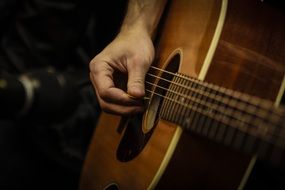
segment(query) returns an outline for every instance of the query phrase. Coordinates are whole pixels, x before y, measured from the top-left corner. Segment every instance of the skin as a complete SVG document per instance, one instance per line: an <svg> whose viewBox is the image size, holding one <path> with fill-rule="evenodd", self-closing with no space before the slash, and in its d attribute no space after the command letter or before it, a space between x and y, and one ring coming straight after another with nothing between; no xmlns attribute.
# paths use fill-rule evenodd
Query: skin
<svg viewBox="0 0 285 190"><path fill-rule="evenodd" d="M130 0L128 6L128 10L120 31L116 38L101 52L94 57L90 63L90 78L94 87L100 105L103 111L110 113L122 115L128 115L144 111L144 105L142 99L145 95L145 88L144 84L145 76L154 58L155 53L152 38L158 22L166 2L166 0ZM115 85L117 81L122 79L114 76L115 71L127 76L126 90L124 90Z"/></svg>

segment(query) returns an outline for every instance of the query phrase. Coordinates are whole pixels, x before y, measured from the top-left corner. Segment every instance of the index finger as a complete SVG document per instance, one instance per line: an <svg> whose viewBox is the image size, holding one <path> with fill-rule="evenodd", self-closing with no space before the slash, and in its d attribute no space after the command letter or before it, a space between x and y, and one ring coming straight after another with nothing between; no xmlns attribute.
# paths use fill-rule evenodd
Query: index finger
<svg viewBox="0 0 285 190"><path fill-rule="evenodd" d="M121 89L116 87L113 81L113 74L111 70L102 70L102 71L96 74L90 73L90 77L93 84L96 88L99 96L100 96L100 98L107 102L112 103L114 103L120 105L132 106L133 105L141 105L142 101L140 100L131 98L126 92Z"/></svg>

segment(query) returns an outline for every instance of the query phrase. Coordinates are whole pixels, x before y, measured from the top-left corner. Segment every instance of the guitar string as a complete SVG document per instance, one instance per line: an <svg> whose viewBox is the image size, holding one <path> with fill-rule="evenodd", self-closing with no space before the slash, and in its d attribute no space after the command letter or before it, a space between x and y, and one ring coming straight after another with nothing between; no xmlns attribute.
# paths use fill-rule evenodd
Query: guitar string
<svg viewBox="0 0 285 190"><path fill-rule="evenodd" d="M197 89L183 85L179 84L180 83L173 82L164 78L155 76L156 75L148 74L156 78L163 80L167 82L183 88L190 91L190 92L194 92L204 96L197 100L199 101L200 100L204 97L209 98L207 99L213 100L217 102L217 104L213 104L212 103L210 109L214 109L211 107L214 105L214 106L218 104L218 103L222 103L228 106L226 112L228 111L236 110L241 112L245 112L249 115L254 116L261 120L264 118L262 117L264 116L258 115L262 113L258 112L257 112L253 109L247 109L243 108L242 110L241 106L233 106L232 104L226 103L222 99L226 97L215 94L216 95L206 95L202 92ZM203 105L205 105L201 103L194 100L192 99L194 98L185 95L168 89L160 85L146 81L145 82L150 85L157 87L168 92L170 92L177 96L184 98L184 100L189 100L199 104ZM254 104L249 104L252 106L259 107L258 105ZM263 109L264 111L268 111L268 109L262 108L261 107L258 109ZM241 99L232 99L236 101L236 102L240 100ZM273 114L280 116L277 113L273 112ZM247 105L247 102L241 102L246 105ZM229 99L231 99L231 96L228 96ZM215 109L213 110L220 111L216 109Z"/></svg>
<svg viewBox="0 0 285 190"><path fill-rule="evenodd" d="M232 106L231 104L225 103L226 102L222 100L226 98L226 97L232 100L238 101L242 100L240 98L232 99L232 96L225 94L227 96L222 96L215 94L216 95L211 94L207 96L204 93L197 89L183 85L180 84L163 78L161 77L156 76L152 74L148 74L148 75L165 81L169 83L169 84L173 84L175 85L183 88L190 91L191 92L195 92L207 98L215 101L221 103L226 104L228 107L233 108L242 112L245 112L250 115L258 117L262 119L263 117L260 112L257 112L253 109L242 109L241 106ZM266 111L270 110L268 108L266 109L262 107L260 107L257 103L255 104L247 102L239 102L249 106L254 106L255 108L264 109L262 110ZM191 97L185 96L182 94L172 91L172 93L176 95L181 96L187 100L188 99L192 99ZM153 86L155 85L157 87L162 89L166 91L170 91L169 90L159 85L152 83L154 84L150 84L150 82L146 81L146 83L147 83ZM273 110L271 110L274 114L282 117L282 115L279 115L278 112L277 113L275 109ZM254 97L254 98L258 99L255 97Z"/></svg>
<svg viewBox="0 0 285 190"><path fill-rule="evenodd" d="M173 91L170 91L173 93L179 96L181 96L187 99L189 99L188 97L184 96L181 94L179 94ZM154 85L158 86L156 87L163 88L165 90L169 91L169 90L165 88L155 84L151 84ZM177 74L169 72L170 71L165 71L166 72L173 75L177 76ZM170 83L176 84L175 83L166 79L163 80L166 80ZM198 91L198 93L199 93L204 96L205 96L205 95L201 93ZM187 86L183 86L181 87L188 88ZM153 67L152 68L158 69L160 68ZM245 122L249 124L251 124L245 121L243 121L241 122ZM187 79L189 78L186 77L181 77ZM238 118L234 118L234 119L239 120ZM208 106L204 104L204 106L208 107ZM216 109L216 111L222 112L220 111ZM165 70L159 69L162 71L163 71ZM193 101L197 103L199 102L195 101ZM251 113L249 113L252 115L255 115ZM213 109L211 106L210 109ZM220 101L218 100L216 99L216 101ZM159 77L162 79L164 78ZM230 115L225 114L228 116ZM153 76L157 77L154 75L153 75ZM149 83L151 82L146 82ZM243 111L245 110L240 110ZM260 118L259 120L261 120Z"/></svg>
<svg viewBox="0 0 285 190"><path fill-rule="evenodd" d="M236 117L236 114L230 115L225 109L224 113L222 110L218 110L218 109L212 106L216 104L207 103L209 104L202 103L198 100L202 100L201 99L195 100L192 99L194 98L188 98L182 94L180 94L176 93L176 95L184 97L193 102L189 102L188 105L184 104L181 103L181 102L158 93L152 91L148 89L145 90L151 93L154 93L155 95L159 95L160 97L165 98L169 100L175 101L177 103L183 106L187 105L186 106L186 108L191 108L188 106L192 103L197 103L199 107L201 105L205 107L206 108L210 108L205 110L213 110L226 117L235 119L237 121L248 124L248 125L252 125L259 129L255 129L257 130L261 130L259 126L255 123L263 122L262 118L254 118L257 119L259 120L257 122L256 120L254 124L249 122L250 121L242 120L241 121L240 117ZM154 86L158 86L158 88L160 88L164 90L167 90L167 89L163 87L159 87L158 85L148 82L146 82L151 84ZM167 91L174 94L174 91L170 90ZM274 129L268 128L270 129L265 129L270 131L271 130L273 131ZM276 128L276 126L271 124L274 128ZM272 134L275 135L277 134Z"/></svg>
<svg viewBox="0 0 285 190"><path fill-rule="evenodd" d="M258 124L253 125L252 123L246 122L246 120L244 120L241 122L248 123L258 128L259 127L261 126L256 125ZM270 124L275 128L270 130L274 130L276 127L276 123L273 123L273 124L274 125ZM235 117L232 117L237 120L239 120ZM260 116L261 119L258 119L262 121L262 116L261 118ZM251 115L256 115L252 113L251 113ZM282 127L283 130L281 131L284 133L283 129L284 130ZM240 110L243 111L244 111L244 109ZM277 135L275 134L273 133L273 135ZM204 96L203 93L202 95ZM220 100L215 100L218 101ZM178 95L180 95L179 93ZM185 98L187 98L186 96ZM207 105L206 107L208 107ZM254 122L256 123L256 121ZM268 122L267 120L266 122ZM267 128L266 130L268 130Z"/></svg>
<svg viewBox="0 0 285 190"><path fill-rule="evenodd" d="M268 142L272 143L272 141L267 139L273 139L270 137L275 136L278 138L276 142L282 143L280 146L283 148L285 148L283 143L285 137L284 132L284 130L282 134L280 130L279 133L272 133L273 130L269 128L267 129L265 135L262 129L261 131L260 128L248 129L250 128L245 129L238 126L235 126L231 124L228 117L222 117L222 119L218 119L206 113L204 113L202 109L198 107L190 107L190 106L186 104L182 104L174 99L170 98L167 97L160 94L147 89L145 90L147 91L154 94L155 95L163 98L173 102L181 105L193 111L195 111L203 115L211 118L216 121L220 122L226 125L234 128L256 137L258 137ZM284 139L283 140L282 142L280 142L280 138Z"/></svg>
<svg viewBox="0 0 285 190"><path fill-rule="evenodd" d="M265 104L259 104L255 103L255 104L250 100L249 99L249 95L240 93L241 92L230 90L232 89L227 89L223 87L218 86L202 81L199 80L180 73L174 73L154 66L150 66L150 68L166 73L174 77L181 78L187 80L188 80L202 86L203 87L208 88L212 90L227 96L232 97L250 104L264 109L264 110L268 110L268 108L270 105L269 101L265 100L262 101L267 103ZM179 86L188 90L192 90L193 88L183 85L180 84L155 75L150 73L147 73L147 75L169 82L169 84L174 84ZM259 99L261 98L256 97L253 98L261 100ZM219 89L220 87L220 91Z"/></svg>
<svg viewBox="0 0 285 190"><path fill-rule="evenodd" d="M215 95L214 97L208 96L207 96L200 91L201 90L186 86L176 82L171 81L161 77L159 77L155 75L148 73L147 74L147 75L155 78L158 79L162 80L169 83L169 84L173 84L179 87L181 87L185 89L191 91L189 92L194 92L199 94L205 97L209 98L218 102L223 103L225 104L226 103L219 99L225 98L225 96ZM155 86L160 88L164 88L165 91L169 91L169 90L159 85L154 84L151 84L147 80L146 83L149 83L150 85L155 85ZM173 91L173 94L178 95L182 95L180 94ZM246 111L238 107L235 108L240 109L240 111ZM257 112L253 112L249 114L255 115L255 113ZM226 94L225 94L226 96L231 97L233 97ZM188 96L184 97L187 99L188 99ZM235 100L241 100L237 98L236 98ZM252 105L257 106L257 105L252 104ZM246 103L250 103L248 102L243 102ZM258 115L256 115L256 116L260 116ZM178 75L177 77L179 78ZM218 92L217 90L216 92ZM262 109L264 109L263 107Z"/></svg>
<svg viewBox="0 0 285 190"><path fill-rule="evenodd" d="M187 100L191 101L188 103L196 103L199 105L200 105L204 106L210 110L216 111L219 113L224 114L230 117L230 116L234 116L227 112L237 111L235 110L238 110L233 108L235 107L227 107L227 110L219 110L216 105L218 105L210 102L208 103L201 99L204 97L198 98L196 98L190 97L181 93L178 93L172 90L170 90L157 84L146 81L146 83L150 85L166 91L171 93L177 96L178 96L183 99L183 101L182 103L186 102ZM204 94L200 92L201 95L207 97L207 98L210 96L207 96ZM250 113L246 113L250 115L257 116L253 114L249 112ZM234 119L239 120L241 120L237 117L234 117ZM262 120L262 118L260 117L256 117L260 120ZM244 112L246 110L240 110L240 112ZM193 91L189 91L191 92L195 91L194 89ZM225 107L221 107L224 109L225 109ZM245 122L249 124L251 123L247 122ZM164 95L162 94L161 94L162 96ZM179 100L178 102L180 102Z"/></svg>

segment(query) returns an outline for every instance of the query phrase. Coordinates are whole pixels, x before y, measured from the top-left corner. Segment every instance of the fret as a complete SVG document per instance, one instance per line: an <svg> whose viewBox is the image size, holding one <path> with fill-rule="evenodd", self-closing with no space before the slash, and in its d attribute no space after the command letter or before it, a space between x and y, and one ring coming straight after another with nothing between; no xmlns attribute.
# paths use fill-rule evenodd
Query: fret
<svg viewBox="0 0 285 190"><path fill-rule="evenodd" d="M258 125L255 124L257 123L256 121L260 120L259 118L249 115L245 115L245 113L240 113L239 111L239 119L237 120L236 121L234 126L241 131L246 134L251 135L257 130L258 126ZM261 123L259 122L258 124L260 125Z"/></svg>
<svg viewBox="0 0 285 190"><path fill-rule="evenodd" d="M258 109L257 110L256 109L257 113L256 115L260 118L265 118L268 114L267 110L260 108L262 107L257 106Z"/></svg>
<svg viewBox="0 0 285 190"><path fill-rule="evenodd" d="M226 116L221 114L221 113L216 112L216 116L215 117L218 122L218 123L215 136L214 135L214 139L218 142L222 142L226 129L227 125L222 121L227 120L227 117ZM221 106L221 103L219 102L216 107L217 110L220 110Z"/></svg>
<svg viewBox="0 0 285 190"><path fill-rule="evenodd" d="M182 105L180 107L180 116L177 122L178 123L184 125L183 123L186 118L187 107L183 105L188 105L189 103L189 98L184 98L183 101L181 100ZM182 85L189 87L191 87L192 83L188 80L183 80L183 84ZM185 88L183 88L181 92L183 94L187 96L185 97L189 97L189 95L188 95L190 90L189 90Z"/></svg>
<svg viewBox="0 0 285 190"><path fill-rule="evenodd" d="M161 101L162 104L160 109L159 112L159 117L161 118L165 115L166 107L165 109L165 104L167 104L168 100L169 99L163 98L163 101ZM153 98L152 96L151 99ZM166 94L165 95L166 97Z"/></svg>
<svg viewBox="0 0 285 190"><path fill-rule="evenodd" d="M160 117L163 118L167 118L166 115L166 113L168 109L166 108L168 108L169 100L170 99L164 98L164 101L163 99L162 104L160 112ZM166 95L164 96L167 96L167 92Z"/></svg>
<svg viewBox="0 0 285 190"><path fill-rule="evenodd" d="M230 96L227 96L224 101L225 104L228 105L227 114L230 115L234 115L237 111L234 109L238 103L238 101L233 98L232 95L234 92L231 90L226 89L225 93ZM242 139L242 137L241 136L237 136L239 131L238 130L236 127L228 127L227 134L226 132L224 143L229 146L233 144L234 144L236 138ZM229 125L233 125L233 124L235 120L232 116L230 118Z"/></svg>
<svg viewBox="0 0 285 190"><path fill-rule="evenodd" d="M220 125L219 125L217 133L215 138L218 142L222 142L224 138L225 134L227 130L227 125L226 125L222 122L220 122ZM224 106L222 102L222 98L221 94L223 94L225 90L224 88L218 88L219 92L218 101L219 101L218 108L219 111L223 110ZM218 121L228 120L226 116L227 115L221 114L224 112L221 112L216 116Z"/></svg>
<svg viewBox="0 0 285 190"><path fill-rule="evenodd" d="M178 107L182 107L181 106L179 103L181 101L179 101L182 96L179 95L180 93L181 86L175 85L174 84L172 89L171 87L171 92L173 95L172 99L176 102L173 102L171 107L169 108L172 110L172 114L171 114L169 119L171 120L169 121L176 122L177 116L178 114L178 110L177 112ZM181 77L174 76L172 81L175 83L180 84L181 84L181 79L182 81ZM174 103L177 102L178 102L178 103Z"/></svg>
<svg viewBox="0 0 285 190"><path fill-rule="evenodd" d="M193 127L194 125L193 131L194 131L199 134L201 129L200 130L201 126L200 127L199 122L201 118L204 114L200 114L205 110L202 109L201 102L201 97L202 97L201 93L198 92L203 88L199 83L197 83L196 88L197 93L195 93L194 98L194 102L195 100L194 106L195 110L198 110L194 113L193 122Z"/></svg>
<svg viewBox="0 0 285 190"><path fill-rule="evenodd" d="M248 127L249 120L253 119L252 118L250 115L246 114L244 113L246 112L242 112L239 110L246 110L246 108L248 104L244 102L240 101L240 99L239 99L236 104L237 109L234 114L235 118L233 124L234 122L234 126L243 130L247 129Z"/></svg>
<svg viewBox="0 0 285 190"><path fill-rule="evenodd" d="M211 99L209 98L209 94L211 94L211 89L207 87L209 86L207 84L206 87L204 94L205 92L205 97L204 102L205 102L207 106L206 111L206 115L210 115L212 114L212 110L210 104L211 106ZM202 133L204 136L208 136L208 134L209 132L212 119L208 118L210 117L205 117L205 119L203 120L205 120Z"/></svg>
<svg viewBox="0 0 285 190"><path fill-rule="evenodd" d="M174 88L175 84L171 83L169 85L169 91L167 91L166 96L167 98L168 96L168 102L166 108L165 114L166 118L171 118L169 117L173 114L172 111L172 107L175 102L171 100L173 100L174 93L173 95L172 89Z"/></svg>
<svg viewBox="0 0 285 190"><path fill-rule="evenodd" d="M170 99L171 93L168 91L167 91L165 96L168 97L170 97L165 99L164 99L162 107L163 112L161 113L161 117L165 118L169 118L168 117L170 113L170 108L169 110L170 103L173 101L170 101ZM171 83L169 86L169 90L171 87Z"/></svg>
<svg viewBox="0 0 285 190"><path fill-rule="evenodd" d="M238 110L237 119L234 123L235 128L239 129L240 131L244 133L242 142L235 142L237 148L244 148L246 146L250 146L244 149L247 149L245 151L249 153L251 150L253 145L252 142L259 139L254 139L250 137L252 136L248 134L249 130L257 128L254 124L258 117L257 117L253 115L245 114L239 111ZM252 110L254 110L254 108L250 105L247 103L243 103L239 105L240 108L245 110L249 108ZM239 147L238 146L239 144Z"/></svg>
<svg viewBox="0 0 285 190"><path fill-rule="evenodd" d="M263 138L271 138L269 137L273 135L267 132L271 130L270 127L271 126L273 125L268 122L268 121L267 117L269 116L267 116L263 118L258 118L258 117L251 121L252 123L252 127L248 127L247 131L246 129L245 132L246 133L255 134L257 136L263 136ZM270 114L269 112L268 114Z"/></svg>
<svg viewBox="0 0 285 190"><path fill-rule="evenodd" d="M228 127L227 128L225 134L224 141L225 145L231 145L232 142L235 135L237 129L233 127ZM230 101L231 101L232 97L233 96L225 96L223 102L224 106L223 110L225 114L226 112L228 116L229 114L229 116L234 114L235 112L236 111L232 108L228 106ZM231 117L229 117L229 120L228 125L231 126L232 123L234 119ZM233 91L228 92L230 93ZM228 89L224 90L227 91L227 90Z"/></svg>
<svg viewBox="0 0 285 190"><path fill-rule="evenodd" d="M213 85L209 84L211 85L209 85L212 92L212 95L210 103L212 104L211 107L211 114L214 119L216 117L216 111L215 111L218 107L218 103L214 103L216 102L216 98L214 97L218 96L218 88L214 89ZM212 120L211 124L212 122L211 130L210 128L209 136L211 139L215 139L215 137L216 137L219 126L219 122L218 120L210 119Z"/></svg>
<svg viewBox="0 0 285 190"><path fill-rule="evenodd" d="M213 116L213 114L218 112L218 111L214 109L219 109L218 108L219 101L218 103L215 99L216 98L208 98L210 97L209 94L214 94L213 89L209 88L209 86L208 84L204 84L205 88L203 95L204 93L204 98L201 100L205 106L204 107L203 109L206 110L204 115L203 116L203 122L201 122L203 129L200 133L205 136L208 136L208 132L210 135L210 129L211 129L213 129L213 126L216 127L217 127L217 122L216 125L211 125L213 122L213 119L208 116ZM211 126L211 128L210 128L210 124ZM213 111L214 110L214 113ZM213 137L213 134L212 135Z"/></svg>
<svg viewBox="0 0 285 190"><path fill-rule="evenodd" d="M200 109L205 110L205 106L201 106L202 105L201 104L205 104L206 101L204 101L204 97L203 92L205 89L205 87L203 85L199 84L198 89L197 87L199 94L198 92L197 99L197 107L199 107L200 106ZM205 119L208 116L205 114L201 114L197 115L197 121L196 125L197 125L196 131L198 134L202 134L201 133ZM200 101L200 105L199 104Z"/></svg>
<svg viewBox="0 0 285 190"><path fill-rule="evenodd" d="M161 110L160 108L160 112L159 115L160 113L160 118L167 118L165 116L166 114L165 113L167 109L166 106L167 108L166 104L168 104L169 100L165 98L162 103Z"/></svg>
<svg viewBox="0 0 285 190"><path fill-rule="evenodd" d="M190 113L189 117L188 117L190 121L190 126L189 126L192 131L195 131L195 117L197 114L197 112L192 110L188 113ZM195 105L196 107L196 103L194 102L196 99L196 95L198 94L193 92L195 91L191 91L190 95L189 93L190 97L191 97L195 100L189 103L191 104L187 105L193 108L196 108ZM197 85L197 83L194 83L193 86L194 89L196 89ZM188 110L190 110L189 108Z"/></svg>
<svg viewBox="0 0 285 190"><path fill-rule="evenodd" d="M163 98L163 101L161 101L162 103L160 110L160 117L161 117L165 116L168 109L168 107L170 100L167 98ZM164 95L166 97L168 97L168 93L167 91L161 94ZM162 85L160 84L164 82L160 82L160 81L156 84L158 85ZM163 85L163 86L167 86L169 88L171 84L167 85ZM159 90L155 90L155 92L159 92ZM152 96L156 96L155 94ZM151 74L150 76L152 76Z"/></svg>
<svg viewBox="0 0 285 190"><path fill-rule="evenodd" d="M174 89L174 88L177 86L172 84L170 90L169 95L170 93L170 102L169 104L167 117L170 118L169 120L172 121L174 120L171 120L171 117L176 114L175 110L173 109L174 105L178 104L175 102L175 94L173 93Z"/></svg>
<svg viewBox="0 0 285 190"><path fill-rule="evenodd" d="M170 101L166 98L163 98L163 101L161 101L162 103L160 110L160 111L159 115L160 113L160 117L161 117L165 116L165 113L167 109L166 106L169 102ZM166 91L164 96L167 97L167 93ZM155 96L154 94L153 96Z"/></svg>
<svg viewBox="0 0 285 190"><path fill-rule="evenodd" d="M247 107L246 108L248 112L252 114L252 113L257 113L255 112L259 109L256 108L258 107L252 104L247 104ZM255 114L252 116L259 117Z"/></svg>
<svg viewBox="0 0 285 190"><path fill-rule="evenodd" d="M177 114L178 116L176 122L180 124L181 124L184 117L184 111L186 107L185 105L187 105L186 102L187 98L188 100L187 95L185 98L185 94L187 90L186 88L181 88L179 91L179 93L183 95L184 96L181 96L179 100L180 104L178 110L178 114ZM180 82L183 86L187 86L189 84L187 80L184 79Z"/></svg>
<svg viewBox="0 0 285 190"><path fill-rule="evenodd" d="M245 143L248 134L246 134L242 131L238 127L236 128L240 130L238 130L236 131L236 135L234 139L233 140L233 146L237 149L241 149ZM240 102L235 99L233 97L229 103L232 107L237 107L236 105ZM251 110L252 110L253 113L256 109L256 107L248 104L247 108ZM236 94L236 98L240 98L238 97L241 96L240 92L239 94ZM250 119L248 118L245 119L248 121L254 119L254 118L251 117ZM233 115L235 113L234 111ZM237 110L236 112L238 112Z"/></svg>
<svg viewBox="0 0 285 190"><path fill-rule="evenodd" d="M193 110L192 110L185 106L184 108L185 110L185 115L184 113L185 119L185 121L184 119L182 123L181 121L182 126L184 126L187 128L185 129L190 129L192 125L193 118L190 117L193 115ZM190 90L187 90L186 93L187 97L192 97L192 96L194 92ZM190 98L186 100L185 105L190 106L191 106L193 102L192 101ZM191 89L194 88L194 87L196 83L190 82L191 83L190 86Z"/></svg>
<svg viewBox="0 0 285 190"><path fill-rule="evenodd" d="M243 145L245 146L241 146L242 150L247 153L249 154L252 153L253 150L255 150L254 148L258 139L254 136L253 136L249 133L247 133L250 129L249 125L245 121L250 122L247 120L251 118L247 118L243 120L237 120L237 126L242 132L246 132L244 133L245 135ZM239 111L239 118L241 117L241 113ZM243 106L245 106L244 103Z"/></svg>

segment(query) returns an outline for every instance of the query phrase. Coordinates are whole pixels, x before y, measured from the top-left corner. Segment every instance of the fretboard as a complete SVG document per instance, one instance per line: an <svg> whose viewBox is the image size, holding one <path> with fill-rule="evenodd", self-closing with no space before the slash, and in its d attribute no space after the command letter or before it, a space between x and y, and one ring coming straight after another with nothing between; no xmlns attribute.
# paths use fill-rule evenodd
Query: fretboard
<svg viewBox="0 0 285 190"><path fill-rule="evenodd" d="M164 97L163 103L160 112L160 118L170 121L179 125L185 129L202 136L215 141L234 148L249 154L256 154L261 158L277 164L285 165L282 161L285 160L284 151L285 150L284 109L275 107L272 102L214 85L192 78L177 73L170 84Z"/></svg>

